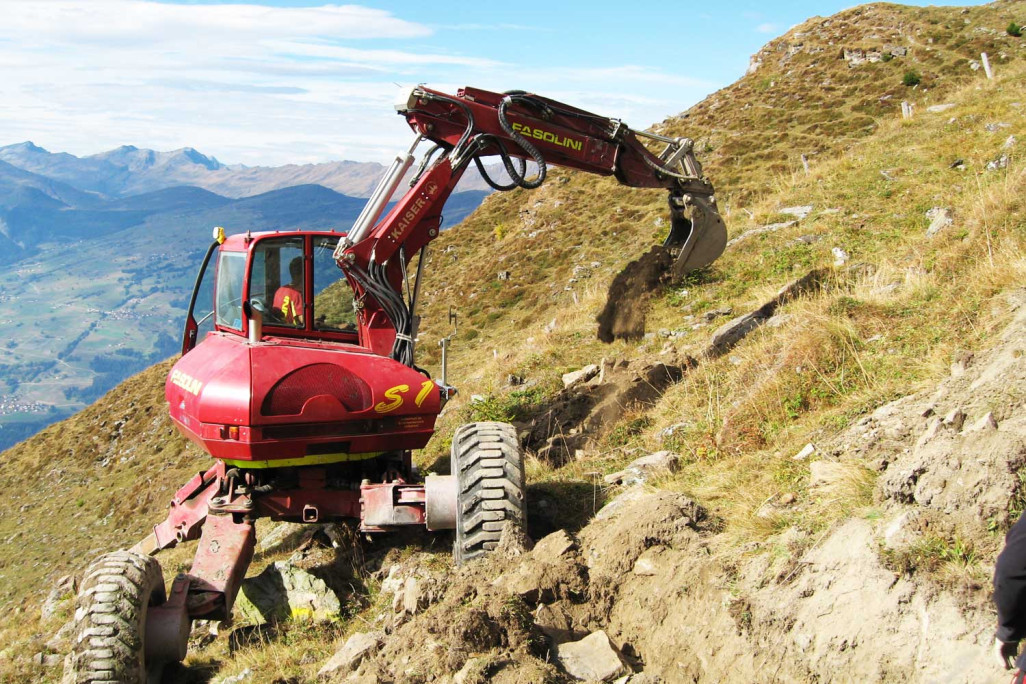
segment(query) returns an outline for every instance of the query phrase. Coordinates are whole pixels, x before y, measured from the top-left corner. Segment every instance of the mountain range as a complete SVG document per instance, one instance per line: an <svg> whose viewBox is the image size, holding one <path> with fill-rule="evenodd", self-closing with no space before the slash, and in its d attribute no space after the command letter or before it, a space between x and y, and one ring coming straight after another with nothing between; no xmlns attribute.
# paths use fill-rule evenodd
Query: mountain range
<svg viewBox="0 0 1026 684"><path fill-rule="evenodd" d="M315 164L290 164L277 167L234 165L227 165L190 147L163 152L126 145L101 153L80 157L66 153L54 153L27 141L0 147L0 160L18 168L74 187L80 190L110 197L124 197L182 185L199 187L226 197L240 198L298 185L317 184L352 197L369 197L386 166L375 162L335 161ZM466 175L458 187L458 192L489 189L473 168Z"/></svg>

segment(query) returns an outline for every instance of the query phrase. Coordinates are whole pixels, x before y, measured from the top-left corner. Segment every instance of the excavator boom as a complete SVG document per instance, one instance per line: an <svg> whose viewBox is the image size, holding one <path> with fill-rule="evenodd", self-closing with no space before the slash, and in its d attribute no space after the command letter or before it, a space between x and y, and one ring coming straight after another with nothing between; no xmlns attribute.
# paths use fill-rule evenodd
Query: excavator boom
<svg viewBox="0 0 1026 684"><path fill-rule="evenodd" d="M392 357L412 365L412 341L415 331L414 302L403 302L401 293L406 264L439 233L443 206L470 163L476 164L485 181L496 190L533 189L544 183L549 163L614 178L630 187L667 188L672 227L664 243L675 259L672 269L675 277L709 265L721 255L726 245L726 229L717 210L713 185L706 179L689 138L671 138L632 129L618 119L600 116L550 99L520 91L502 94L466 87L453 96L420 86L405 91L395 106L417 135L409 150L398 155L347 236L340 241L334 255L357 291L377 301L364 310L364 316L372 316L378 306L396 330ZM423 157L409 188L384 218L379 216L415 160L414 151L425 138L435 144ZM511 181L505 184L490 177L480 159L498 155ZM649 151L640 138L665 146L659 155ZM529 176L527 160L535 163L534 174Z"/></svg>

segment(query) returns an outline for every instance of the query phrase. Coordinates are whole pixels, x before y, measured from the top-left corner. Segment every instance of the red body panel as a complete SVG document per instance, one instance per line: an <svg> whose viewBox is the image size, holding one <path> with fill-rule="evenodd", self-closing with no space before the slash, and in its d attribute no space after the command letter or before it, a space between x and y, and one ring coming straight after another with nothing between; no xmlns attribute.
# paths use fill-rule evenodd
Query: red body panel
<svg viewBox="0 0 1026 684"><path fill-rule="evenodd" d="M216 458L238 461L258 461L421 449L431 437L441 404L438 386L425 375L386 356L396 333L379 311L369 321L363 317L360 334L369 347L357 345L355 334L314 331L310 325L294 331L268 325L260 341L252 344L247 338L249 322L244 320L242 333L223 330L214 331L175 364L165 383L171 418L186 436ZM282 233L232 236L221 247L221 251L248 252L264 238ZM324 235L300 230L288 236ZM384 325L380 329L372 324L378 317Z"/></svg>

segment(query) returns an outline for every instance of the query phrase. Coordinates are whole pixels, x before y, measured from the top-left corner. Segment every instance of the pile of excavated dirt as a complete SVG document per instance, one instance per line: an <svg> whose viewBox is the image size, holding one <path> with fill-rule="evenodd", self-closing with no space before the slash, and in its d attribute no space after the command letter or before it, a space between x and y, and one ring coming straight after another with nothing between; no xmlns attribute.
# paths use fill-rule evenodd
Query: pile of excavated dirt
<svg viewBox="0 0 1026 684"><path fill-rule="evenodd" d="M597 648L592 660L612 663L607 681L630 674L630 681L902 681L999 682L1008 676L990 660L994 621L985 579L966 577L960 589L887 559L936 538L961 538L982 557L994 558L1001 540L991 529L1004 527L1021 507L1020 469L1026 462L1026 290L1008 298L1014 318L989 351L956 354L951 375L934 388L885 405L829 442L814 446L810 493L825 495L850 467L880 470L876 493L882 515L869 519L854 518L816 536L791 528L738 554L698 504L686 497L637 484L622 491L577 535L558 530L524 553L512 545L493 557L453 570L420 568L416 557L391 567L383 590L396 592L392 611L378 619L382 630L353 670L329 675L336 681L482 682L574 681L574 653Z"/></svg>

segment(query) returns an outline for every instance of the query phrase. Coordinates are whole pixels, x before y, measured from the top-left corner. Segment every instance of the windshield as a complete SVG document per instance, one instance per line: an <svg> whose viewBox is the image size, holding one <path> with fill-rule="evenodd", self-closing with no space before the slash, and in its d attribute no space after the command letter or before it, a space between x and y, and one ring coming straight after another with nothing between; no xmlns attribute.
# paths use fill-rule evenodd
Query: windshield
<svg viewBox="0 0 1026 684"><path fill-rule="evenodd" d="M243 279L245 268L246 254L241 252L221 252L218 260L215 309L217 325L241 331L242 327L242 301Z"/></svg>

